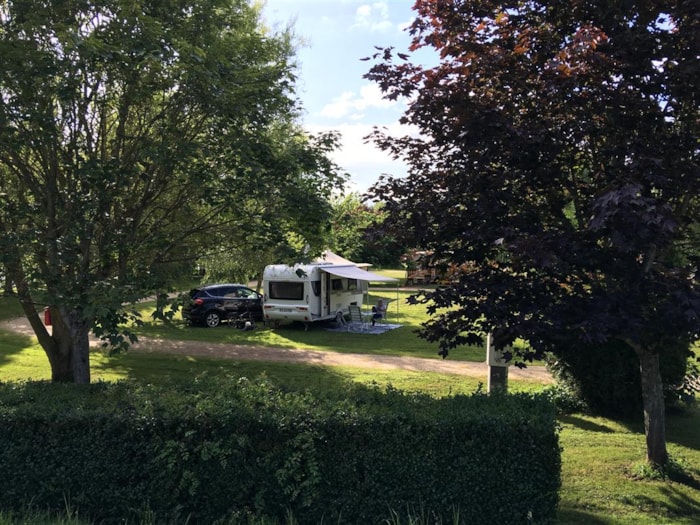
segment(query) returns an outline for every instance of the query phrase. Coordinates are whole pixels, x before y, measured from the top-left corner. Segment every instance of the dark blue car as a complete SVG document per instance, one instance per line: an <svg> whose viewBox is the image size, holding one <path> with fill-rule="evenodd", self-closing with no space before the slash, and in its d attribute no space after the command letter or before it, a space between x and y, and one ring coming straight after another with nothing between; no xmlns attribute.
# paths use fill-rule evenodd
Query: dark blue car
<svg viewBox="0 0 700 525"><path fill-rule="evenodd" d="M241 284L214 284L195 288L190 291L190 300L183 308L183 318L194 324L202 324L212 328L220 325L223 320L236 320L242 315L251 315L256 320L262 321L263 317L262 310L262 295Z"/></svg>

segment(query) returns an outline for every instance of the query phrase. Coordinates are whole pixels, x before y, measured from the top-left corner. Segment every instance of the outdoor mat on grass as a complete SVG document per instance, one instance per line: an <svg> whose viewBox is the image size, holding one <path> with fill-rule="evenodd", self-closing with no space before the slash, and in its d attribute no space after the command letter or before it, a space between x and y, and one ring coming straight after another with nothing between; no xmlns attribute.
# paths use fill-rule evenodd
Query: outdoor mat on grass
<svg viewBox="0 0 700 525"><path fill-rule="evenodd" d="M350 327L349 325L328 327L326 330L336 332L345 332L361 334L378 335L397 328L403 325L398 324L382 323L378 323L373 326L370 325L365 327L363 331L358 328Z"/></svg>

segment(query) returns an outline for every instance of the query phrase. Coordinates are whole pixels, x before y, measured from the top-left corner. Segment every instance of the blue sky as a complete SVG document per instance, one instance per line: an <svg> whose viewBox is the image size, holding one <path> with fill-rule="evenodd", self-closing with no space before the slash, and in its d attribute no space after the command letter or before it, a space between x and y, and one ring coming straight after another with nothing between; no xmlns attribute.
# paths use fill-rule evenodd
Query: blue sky
<svg viewBox="0 0 700 525"><path fill-rule="evenodd" d="M400 51L407 50L411 37L403 30L413 18L412 0L389 0L370 2L358 0L267 0L263 13L267 25L273 28L282 28L292 22L296 36L304 42L297 55L299 66L298 93L304 105L303 125L309 131L336 130L342 133L343 147L332 158L352 176L348 191L364 192L383 172L400 177L407 171L402 163L394 161L371 144L364 144L363 137L370 133L374 126L386 126L395 135L405 134L407 130L400 130L397 122L405 108L404 103L382 100L378 87L361 77L371 68L371 63L359 60L375 53L375 45L383 47L393 46Z"/></svg>

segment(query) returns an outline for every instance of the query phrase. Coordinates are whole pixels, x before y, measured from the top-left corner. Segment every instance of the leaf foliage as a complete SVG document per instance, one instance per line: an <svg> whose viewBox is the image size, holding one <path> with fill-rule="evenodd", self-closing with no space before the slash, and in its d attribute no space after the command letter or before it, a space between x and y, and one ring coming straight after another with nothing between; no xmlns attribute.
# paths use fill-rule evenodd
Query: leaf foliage
<svg viewBox="0 0 700 525"><path fill-rule="evenodd" d="M418 296L436 316L424 326L423 337L440 341L443 355L492 331L500 348L523 336L536 354L573 340L594 344L615 339L659 353L669 340L694 340L700 332L700 300L697 277L700 179L698 167L697 40L698 21L689 2L498 2L476 1L416 2L417 18L409 29L414 41L410 50L434 49L440 60L434 67L418 66L390 49L379 50L367 78L378 83L387 98L407 97L409 105L402 121L420 129L420 136L392 137L376 129L373 139L381 148L408 161L411 171L406 179L384 179L373 188L373 196L383 201L395 230L456 268L451 285Z"/></svg>

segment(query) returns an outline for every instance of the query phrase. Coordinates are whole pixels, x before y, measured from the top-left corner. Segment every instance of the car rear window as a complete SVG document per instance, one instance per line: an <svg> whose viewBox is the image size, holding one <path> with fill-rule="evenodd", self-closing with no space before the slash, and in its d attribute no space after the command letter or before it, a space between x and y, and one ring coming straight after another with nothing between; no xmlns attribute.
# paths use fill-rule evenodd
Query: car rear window
<svg viewBox="0 0 700 525"><path fill-rule="evenodd" d="M203 297L222 297L229 291L233 289L230 287L216 286L217 287L197 288L190 291L190 298Z"/></svg>

